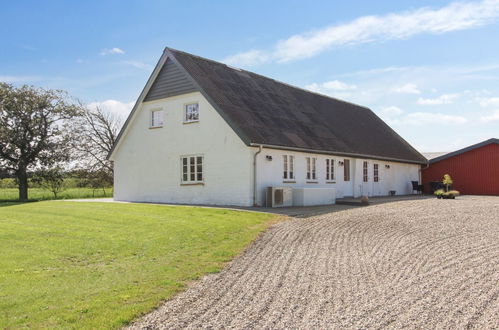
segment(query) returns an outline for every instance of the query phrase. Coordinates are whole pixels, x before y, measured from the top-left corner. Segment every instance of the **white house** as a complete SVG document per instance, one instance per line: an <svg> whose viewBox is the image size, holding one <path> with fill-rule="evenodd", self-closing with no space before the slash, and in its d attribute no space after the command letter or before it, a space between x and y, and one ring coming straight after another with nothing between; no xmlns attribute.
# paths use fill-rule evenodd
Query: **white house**
<svg viewBox="0 0 499 330"><path fill-rule="evenodd" d="M399 194L412 193L411 181L419 181L421 165L426 163L426 159L367 108L288 85L263 76L169 48L166 48L121 131L109 158L114 161L115 175L114 199L125 201L235 205L245 206L265 205L267 187L292 187L298 196L306 191L309 204L332 203L336 197L369 195L374 196L388 195L391 190Z"/></svg>

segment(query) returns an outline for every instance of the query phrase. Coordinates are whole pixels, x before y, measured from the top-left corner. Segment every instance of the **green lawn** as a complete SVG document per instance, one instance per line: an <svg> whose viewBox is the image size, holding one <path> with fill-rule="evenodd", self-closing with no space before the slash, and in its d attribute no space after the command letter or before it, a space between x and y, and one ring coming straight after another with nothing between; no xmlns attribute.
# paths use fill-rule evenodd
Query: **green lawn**
<svg viewBox="0 0 499 330"><path fill-rule="evenodd" d="M104 192L102 189L94 190L90 188L69 188L58 194L58 199L65 199L101 197L112 197L112 188L106 188ZM28 194L28 198L31 200L47 200L54 199L53 193L48 190L40 188L30 188ZM18 189L12 188L0 188L0 201L13 201L18 200L19 194Z"/></svg>
<svg viewBox="0 0 499 330"><path fill-rule="evenodd" d="M219 271L224 263L236 255L276 218L267 214L192 207L174 207L157 205L46 201L29 203L0 203L0 328L118 328L158 305L160 301L171 296L184 288L186 283L207 273Z"/></svg>

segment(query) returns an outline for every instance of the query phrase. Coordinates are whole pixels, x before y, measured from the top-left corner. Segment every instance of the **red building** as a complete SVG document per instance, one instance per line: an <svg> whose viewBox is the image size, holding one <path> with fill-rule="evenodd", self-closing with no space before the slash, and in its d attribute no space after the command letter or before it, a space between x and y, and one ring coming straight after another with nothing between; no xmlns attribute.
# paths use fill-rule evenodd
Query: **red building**
<svg viewBox="0 0 499 330"><path fill-rule="evenodd" d="M422 180L426 191L430 190L430 182L441 181L444 174L449 174L453 180L453 189L458 190L462 194L489 195L499 195L499 139L490 139L483 142L429 160L429 167L422 170Z"/></svg>

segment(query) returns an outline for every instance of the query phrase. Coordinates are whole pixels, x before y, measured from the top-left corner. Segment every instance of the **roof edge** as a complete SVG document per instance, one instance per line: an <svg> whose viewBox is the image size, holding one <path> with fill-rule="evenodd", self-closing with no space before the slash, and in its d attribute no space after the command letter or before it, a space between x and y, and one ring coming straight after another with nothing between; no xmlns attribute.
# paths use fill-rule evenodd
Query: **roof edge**
<svg viewBox="0 0 499 330"><path fill-rule="evenodd" d="M491 144L496 143L494 144L499 144L499 139L497 138L492 138L487 140L486 140L467 147L454 151L438 157L429 160L429 164L432 164L439 161L456 156L463 153Z"/></svg>
<svg viewBox="0 0 499 330"><path fill-rule="evenodd" d="M303 148L272 145L261 143L251 143L250 146L253 147L257 147L261 146L265 148L281 150L288 150L292 151L313 153L343 156L354 157L359 157L378 160L391 161L402 163L408 163L421 165L425 165L428 163L424 161L419 161L402 159L373 155L353 153L338 152L332 151L312 149Z"/></svg>
<svg viewBox="0 0 499 330"><path fill-rule="evenodd" d="M168 57L164 51L153 70L133 107L121 129L118 135L114 144L108 154L106 158L107 160L111 160L114 153L120 144L123 137L126 133L127 129L135 114L139 106L143 101L148 92L156 78L166 61Z"/></svg>

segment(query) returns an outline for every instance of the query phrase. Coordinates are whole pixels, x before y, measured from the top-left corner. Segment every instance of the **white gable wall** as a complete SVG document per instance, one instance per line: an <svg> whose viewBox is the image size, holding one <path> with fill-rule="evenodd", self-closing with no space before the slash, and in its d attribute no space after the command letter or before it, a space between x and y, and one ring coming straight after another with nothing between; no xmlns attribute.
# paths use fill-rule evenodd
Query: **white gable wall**
<svg viewBox="0 0 499 330"><path fill-rule="evenodd" d="M114 196L115 200L130 201L200 204L252 205L252 151L242 141L204 97L199 92L195 92L141 104L113 156L115 171L115 183ZM204 185L181 185L181 155L204 155ZM199 102L200 122L184 124L184 104ZM150 110L162 109L164 113L164 127L150 129Z"/></svg>
<svg viewBox="0 0 499 330"><path fill-rule="evenodd" d="M264 148L258 156L257 167L257 189L258 195L257 200L260 205L265 205L266 187L273 186L307 187L336 188L336 198L351 196L358 197L362 195L375 196L387 196L390 190L395 190L397 195L412 194L411 181L418 181L420 165L377 160L317 154ZM290 183L283 179L283 155L294 155L294 162L295 182ZM306 175L306 157L317 157L317 182L307 182ZM326 182L326 158L335 159L335 183ZM339 161L343 161L350 158L351 168L350 182L344 181L344 167L339 165ZM368 161L368 183L363 182L363 161ZM379 165L379 182L374 182L373 177L374 173L373 166L374 162ZM273 157L268 161L267 156ZM257 149L253 148L254 154Z"/></svg>

